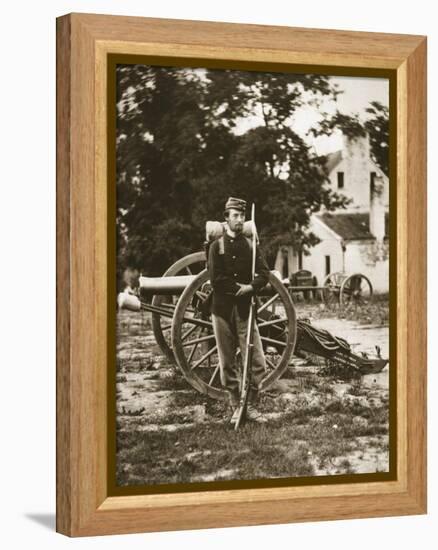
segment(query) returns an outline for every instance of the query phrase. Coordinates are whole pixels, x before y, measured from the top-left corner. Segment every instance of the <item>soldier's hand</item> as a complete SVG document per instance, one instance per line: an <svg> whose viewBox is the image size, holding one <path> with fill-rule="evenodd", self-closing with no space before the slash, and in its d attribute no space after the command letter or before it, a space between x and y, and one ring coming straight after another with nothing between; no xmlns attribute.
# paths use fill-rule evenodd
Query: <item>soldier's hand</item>
<svg viewBox="0 0 438 550"><path fill-rule="evenodd" d="M241 284L237 283L239 286L240 287L236 294L237 297L245 295L253 292L253 288L252 285L248 284Z"/></svg>

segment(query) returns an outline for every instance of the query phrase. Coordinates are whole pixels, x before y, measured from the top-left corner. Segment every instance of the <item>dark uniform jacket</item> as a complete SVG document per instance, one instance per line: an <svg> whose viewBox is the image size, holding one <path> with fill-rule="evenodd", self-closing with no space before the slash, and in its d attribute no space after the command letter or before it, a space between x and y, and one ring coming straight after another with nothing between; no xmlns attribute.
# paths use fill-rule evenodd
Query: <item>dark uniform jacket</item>
<svg viewBox="0 0 438 550"><path fill-rule="evenodd" d="M213 290L212 313L230 321L233 308L236 304L240 318L246 319L248 317L251 294L249 293L241 297L235 297L236 292L240 289L237 283L252 285L256 294L268 283L269 269L257 247L256 254L256 275L253 281L251 276L252 258L252 249L246 237L242 234L232 237L225 233L223 239L223 254L221 254L220 239L213 241L209 247L208 262L209 275Z"/></svg>

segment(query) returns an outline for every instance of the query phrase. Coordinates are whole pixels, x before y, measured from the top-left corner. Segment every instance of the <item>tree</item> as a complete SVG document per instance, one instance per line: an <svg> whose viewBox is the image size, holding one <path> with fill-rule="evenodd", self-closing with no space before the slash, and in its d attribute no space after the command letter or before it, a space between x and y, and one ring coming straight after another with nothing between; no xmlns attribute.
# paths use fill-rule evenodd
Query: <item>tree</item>
<svg viewBox="0 0 438 550"><path fill-rule="evenodd" d="M124 245L119 247L120 270L127 265L138 267L147 274L160 275L176 258L192 251L195 238L195 229L191 222L191 212L194 193L191 183L196 177L201 163L201 145L197 134L203 124L201 111L197 102L199 82L189 77L183 69L137 66L119 66L117 104L118 108L117 141L117 220L118 232Z"/></svg>
<svg viewBox="0 0 438 550"><path fill-rule="evenodd" d="M330 116L326 114L316 127L311 129L310 133L315 136L325 135L329 136L336 130L340 130L342 134L351 139L362 137L365 137L367 133L365 128L357 113L352 115L348 115L341 113L338 109L334 114Z"/></svg>
<svg viewBox="0 0 438 550"><path fill-rule="evenodd" d="M296 111L304 106L318 105L323 97L336 98L338 92L327 77L316 75L302 75L283 73L266 73L227 71L208 71L206 75L208 81L204 102L209 127L213 129L228 129L228 148L219 155L222 168L201 185L199 207L194 214L199 222L207 215L220 211L226 194L237 194L257 205L257 218L266 255L272 264L280 245L292 245L298 248L315 245L317 238L307 230L311 213L319 210L322 204L329 210L346 204L344 198L328 190L324 185L327 180L324 170L325 159L318 157L297 133L291 129ZM255 120L258 124L242 134L230 137L232 132L237 133L242 120ZM218 146L214 139L215 133L211 132L206 140L213 159L217 154ZM219 187L220 194L212 192L212 187ZM219 186L211 186L212 181L218 182ZM221 134L221 144L226 141Z"/></svg>
<svg viewBox="0 0 438 550"><path fill-rule="evenodd" d="M326 76L215 70L199 72L190 69L127 65L118 67L117 92L118 119L117 130L117 207L119 267L137 267L147 274L159 275L176 259L201 247L205 220L221 218L224 202L229 195L236 195L256 203L258 225L261 229L262 242L271 264L279 245L293 245L298 248L314 245L318 239L308 231L310 215L323 205L329 210L346 204L344 198L327 189L324 163L292 128L296 111L306 105L317 105L325 97L336 98L337 92Z"/></svg>

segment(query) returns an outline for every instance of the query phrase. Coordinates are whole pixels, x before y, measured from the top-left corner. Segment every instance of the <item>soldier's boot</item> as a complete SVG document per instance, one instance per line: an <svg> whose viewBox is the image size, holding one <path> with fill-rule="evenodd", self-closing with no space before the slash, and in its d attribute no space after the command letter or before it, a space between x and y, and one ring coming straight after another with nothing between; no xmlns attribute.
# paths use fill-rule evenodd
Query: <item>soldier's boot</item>
<svg viewBox="0 0 438 550"><path fill-rule="evenodd" d="M255 406L251 404L247 404L246 414L246 418L248 421L252 421L260 423L266 422L267 418L258 410L257 410Z"/></svg>
<svg viewBox="0 0 438 550"><path fill-rule="evenodd" d="M250 388L248 399L248 403L246 411L246 419L249 421L260 422L266 422L267 418L257 409L257 405L259 398L259 394L258 390L254 388Z"/></svg>

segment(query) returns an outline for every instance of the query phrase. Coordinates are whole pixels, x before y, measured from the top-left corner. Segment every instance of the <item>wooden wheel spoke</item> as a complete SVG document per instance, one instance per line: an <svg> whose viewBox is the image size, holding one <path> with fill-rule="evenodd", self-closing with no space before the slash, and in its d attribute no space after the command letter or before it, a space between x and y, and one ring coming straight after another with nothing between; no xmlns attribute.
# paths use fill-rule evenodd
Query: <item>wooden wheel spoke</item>
<svg viewBox="0 0 438 550"><path fill-rule="evenodd" d="M212 348L206 353L197 361L191 366L191 370L193 371L195 369L200 365L207 359L216 352L217 348L217 345L216 345ZM196 347L199 344L195 344Z"/></svg>
<svg viewBox="0 0 438 550"><path fill-rule="evenodd" d="M210 340L214 340L215 337L214 334L210 334L208 335L187 341L181 344L184 347L188 346L193 345L196 343L206 342Z"/></svg>
<svg viewBox="0 0 438 550"><path fill-rule="evenodd" d="M286 347L286 342L285 342L267 337L261 336L261 340L267 343L271 344L275 346L279 346Z"/></svg>
<svg viewBox="0 0 438 550"><path fill-rule="evenodd" d="M328 287L325 294L327 302L328 301L333 301L337 300L337 292L336 290L329 287L329 289Z"/></svg>
<svg viewBox="0 0 438 550"><path fill-rule="evenodd" d="M172 318L172 331L174 326L173 319L179 297L167 295L158 295L153 296L151 304L154 308L148 310L152 312L152 326L155 338L160 348L169 360L172 365L177 363L173 348L170 339L170 332L167 326L170 322L169 318ZM203 265L205 261L205 251L200 251L186 256L178 260L168 268L162 277L168 277L182 275L188 275L192 276L197 273L199 266ZM190 303L187 304L186 313L194 311Z"/></svg>
<svg viewBox="0 0 438 550"><path fill-rule="evenodd" d="M190 317L184 316L183 321L184 323L193 324L202 327L208 328L212 328L212 322L201 319L196 318L194 317Z"/></svg>
<svg viewBox="0 0 438 550"><path fill-rule="evenodd" d="M208 383L210 385L212 384L219 371L220 366L219 363L218 363Z"/></svg>
<svg viewBox="0 0 438 550"><path fill-rule="evenodd" d="M274 319L267 321L263 321L262 319L262 322L258 324L259 329L265 327L273 325L278 325L278 324L287 322L288 318L286 317L282 317L280 318Z"/></svg>
<svg viewBox="0 0 438 550"><path fill-rule="evenodd" d="M345 279L341 286L340 297L340 304L348 304L361 305L366 303L373 295L373 288L371 283L367 276L359 273L351 276Z"/></svg>
<svg viewBox="0 0 438 550"><path fill-rule="evenodd" d="M187 360L188 360L189 364L191 360L192 360L195 353L198 347L199 343L194 343L190 351L190 353ZM201 332L202 334L202 329Z"/></svg>
<svg viewBox="0 0 438 550"><path fill-rule="evenodd" d="M199 326L195 325L191 327L182 335L181 340L183 341L191 334L196 330L200 328Z"/></svg>
<svg viewBox="0 0 438 550"><path fill-rule="evenodd" d="M273 369L277 368L276 367L276 365L269 359L265 356L266 363Z"/></svg>
<svg viewBox="0 0 438 550"><path fill-rule="evenodd" d="M277 292L275 295L270 298L263 304L261 306L257 311L257 314L259 314L264 310L268 308L279 296L279 295Z"/></svg>

